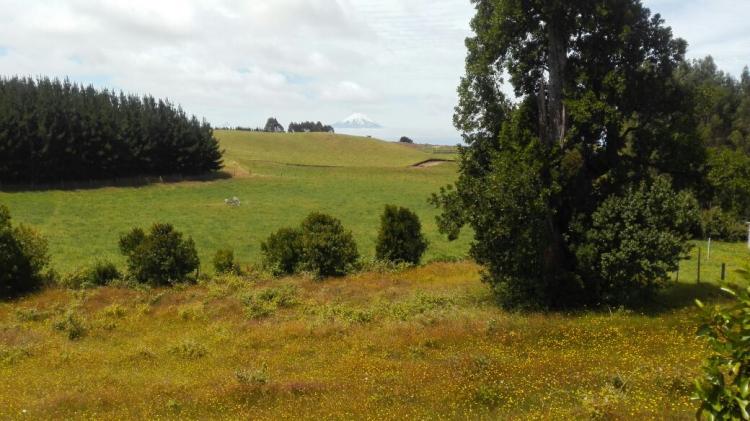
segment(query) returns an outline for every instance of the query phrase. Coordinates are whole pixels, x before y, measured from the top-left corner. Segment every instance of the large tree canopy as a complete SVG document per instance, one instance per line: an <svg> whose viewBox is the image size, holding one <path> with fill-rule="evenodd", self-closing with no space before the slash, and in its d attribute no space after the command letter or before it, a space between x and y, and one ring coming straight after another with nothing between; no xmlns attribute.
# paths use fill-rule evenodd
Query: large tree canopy
<svg viewBox="0 0 750 421"><path fill-rule="evenodd" d="M463 224L472 225L476 234L472 255L488 268L486 278L506 300L544 305L561 305L574 301L598 301L602 299L589 285L600 284L602 279L590 279L592 271L576 258L577 244L584 242L595 212L609 197L622 196L635 186L649 182L658 174L668 174L676 188L698 188L703 176L706 151L696 134L690 95L673 75L683 61L687 42L674 38L659 15L653 15L636 0L474 0L476 14L471 24L475 35L467 40L466 76L461 81L454 123L463 133L467 147L462 150L460 175L455 187L447 188L433 200L445 210L439 221L442 229L454 238ZM670 226L670 221L660 221L665 225L648 229L678 232L688 225ZM516 96L512 101L503 95L502 84L508 80ZM660 259L678 259L678 249L671 255L654 257Z"/></svg>

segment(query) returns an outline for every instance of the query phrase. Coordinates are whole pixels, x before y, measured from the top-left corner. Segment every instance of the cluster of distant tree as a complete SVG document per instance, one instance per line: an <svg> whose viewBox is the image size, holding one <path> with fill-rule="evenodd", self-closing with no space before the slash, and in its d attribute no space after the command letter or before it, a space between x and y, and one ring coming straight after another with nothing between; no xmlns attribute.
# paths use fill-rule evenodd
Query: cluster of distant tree
<svg viewBox="0 0 750 421"><path fill-rule="evenodd" d="M225 130L231 130L257 132L278 133L283 133L287 131L290 133L313 132L321 132L334 133L335 129L329 125L325 125L319 121L318 122L306 121L298 123L294 122L290 123L287 130L275 117L270 117L267 121L264 127L257 127L255 128L239 126L222 128Z"/></svg>
<svg viewBox="0 0 750 421"><path fill-rule="evenodd" d="M707 152L706 181L698 196L706 207L717 207L728 213L738 221L750 216L750 71L746 68L738 79L718 69L713 59L709 56L703 59L683 63L676 73L677 78L686 88L691 97L693 106L693 115L696 121L696 132Z"/></svg>
<svg viewBox="0 0 750 421"><path fill-rule="evenodd" d="M411 138L404 136L400 138L399 142L402 143L413 144L414 142Z"/></svg>
<svg viewBox="0 0 750 421"><path fill-rule="evenodd" d="M232 127L226 126L222 127L217 127L217 130L234 130L238 131L257 132L264 132L264 129L259 127L253 128L252 127L236 126Z"/></svg>
<svg viewBox="0 0 750 421"><path fill-rule="evenodd" d="M320 121L316 122L308 121L297 123L293 122L289 124L288 128L288 132L292 133L299 132L321 132L334 133L335 131L333 127L329 125L323 125Z"/></svg>
<svg viewBox="0 0 750 421"><path fill-rule="evenodd" d="M69 81L45 78L16 78L0 78L0 181L22 183L67 180L104 179L130 176L204 173L220 169L222 165L222 155L210 125L186 115L184 111L168 102L148 96L140 97L82 86Z"/></svg>
<svg viewBox="0 0 750 421"><path fill-rule="evenodd" d="M232 127L223 127L217 128L220 130L234 130L239 131L258 132L262 132L281 133L285 132L284 126L279 123L275 117L270 117L267 121L264 127L254 127L256 128L240 126Z"/></svg>

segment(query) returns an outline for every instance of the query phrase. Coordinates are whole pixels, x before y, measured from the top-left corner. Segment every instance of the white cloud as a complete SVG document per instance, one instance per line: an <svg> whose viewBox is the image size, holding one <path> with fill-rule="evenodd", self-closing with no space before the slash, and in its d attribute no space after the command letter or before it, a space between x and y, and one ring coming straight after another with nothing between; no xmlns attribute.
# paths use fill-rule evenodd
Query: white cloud
<svg viewBox="0 0 750 421"><path fill-rule="evenodd" d="M333 102L360 103L358 104L374 101L375 95L369 89L365 88L354 82L348 81L342 81L338 83L327 87L322 90L321 97L323 100Z"/></svg>
<svg viewBox="0 0 750 421"><path fill-rule="evenodd" d="M465 51L464 44L473 10L469 0L133 0L0 0L0 74L65 76L134 93L149 93L178 102L190 113L206 117L215 124L259 125L271 114L285 121L304 120L338 121L358 109L390 128L411 128L399 134L435 141L458 141L458 136L450 122L456 99L455 90L463 70ZM720 65L736 74L750 59L749 31L745 30L744 17L750 15L750 2L731 0L645 0L646 5L661 12L678 35L690 40L692 57L713 53Z"/></svg>

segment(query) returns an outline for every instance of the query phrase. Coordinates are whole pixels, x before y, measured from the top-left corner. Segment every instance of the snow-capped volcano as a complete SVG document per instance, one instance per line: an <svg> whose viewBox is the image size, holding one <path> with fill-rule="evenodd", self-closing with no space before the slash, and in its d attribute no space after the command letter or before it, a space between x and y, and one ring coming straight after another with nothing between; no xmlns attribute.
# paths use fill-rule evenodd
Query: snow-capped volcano
<svg viewBox="0 0 750 421"><path fill-rule="evenodd" d="M382 126L371 119L367 116L363 114L359 113L355 113L347 118L334 124L332 127L342 129L357 129L364 128L371 129L382 128Z"/></svg>

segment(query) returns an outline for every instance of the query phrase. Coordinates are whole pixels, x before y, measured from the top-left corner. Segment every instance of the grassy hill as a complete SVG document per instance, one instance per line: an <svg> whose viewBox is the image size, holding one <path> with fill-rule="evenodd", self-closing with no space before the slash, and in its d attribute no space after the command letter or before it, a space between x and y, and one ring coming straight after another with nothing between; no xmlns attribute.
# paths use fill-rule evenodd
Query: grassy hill
<svg viewBox="0 0 750 421"><path fill-rule="evenodd" d="M412 145L388 142L368 138L325 133L261 133L237 131L217 131L217 137L221 139L221 146L225 149L227 158L249 167L255 162L269 162L315 166L360 167L404 167L430 159L452 159L451 155L437 154L430 148L419 148Z"/></svg>
<svg viewBox="0 0 750 421"><path fill-rule="evenodd" d="M452 163L430 168L410 168L412 164L432 158L434 154L410 146L357 137L323 134L275 134L218 131L217 135L224 149L227 172L235 176L225 180L155 184L139 187L108 187L64 190L60 186L43 191L0 192L0 202L9 206L15 221L35 225L48 238L54 267L64 273L99 259L107 259L122 265L123 260L117 249L117 236L135 226L145 227L155 222L170 222L195 240L204 268L209 269L211 256L219 248L232 247L241 262L250 263L259 260L260 242L279 227L297 225L310 211L320 210L341 218L347 228L353 230L363 256L373 256L379 216L385 203L411 207L421 218L430 245L426 258L465 256L468 249L469 236L451 244L437 232L434 220L436 212L427 202L427 198L441 186L454 181L457 167ZM224 205L224 198L238 196L244 204L238 209Z"/></svg>

